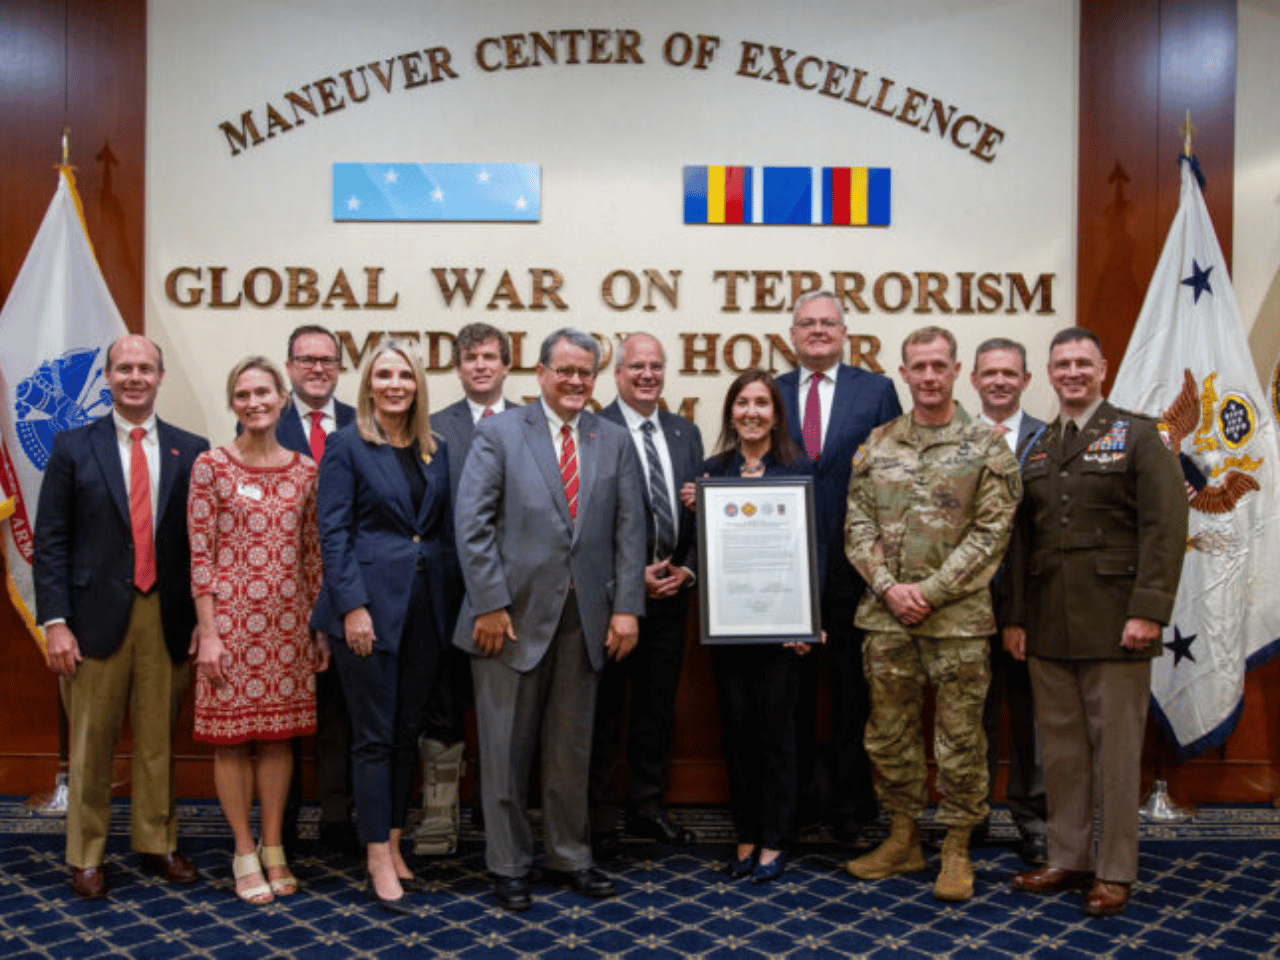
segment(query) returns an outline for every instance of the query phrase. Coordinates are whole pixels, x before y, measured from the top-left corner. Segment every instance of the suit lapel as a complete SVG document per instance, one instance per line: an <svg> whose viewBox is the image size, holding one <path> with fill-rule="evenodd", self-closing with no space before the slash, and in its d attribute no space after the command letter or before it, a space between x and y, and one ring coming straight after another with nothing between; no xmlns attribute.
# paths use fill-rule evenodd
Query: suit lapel
<svg viewBox="0 0 1280 960"><path fill-rule="evenodd" d="M164 517L170 496L173 490L182 453L174 444L174 438L170 426L157 418L158 461L160 472L156 514L158 528L160 519ZM181 508L187 508L184 503Z"/></svg>
<svg viewBox="0 0 1280 960"><path fill-rule="evenodd" d="M825 431L825 439L822 445L820 460L824 465L828 462L836 445L833 441L842 435L842 425L844 420L855 408L855 396L858 389L850 368L843 364L839 364L836 369L835 380L835 388L832 401L830 420Z"/></svg>
<svg viewBox="0 0 1280 960"><path fill-rule="evenodd" d="M599 441L596 435L597 417L584 411L579 415L578 426L579 448L578 454L579 462L579 483L577 516L581 518L585 515L589 507L600 456ZM580 525L575 524L575 539L577 538Z"/></svg>
<svg viewBox="0 0 1280 960"><path fill-rule="evenodd" d="M125 525L130 526L129 502L117 437L114 418L109 414L99 420L92 434L93 450L108 489Z"/></svg>
<svg viewBox="0 0 1280 960"><path fill-rule="evenodd" d="M306 451L309 457L310 446L309 440L304 430L292 395L290 395L286 408L282 413L277 429L277 438L282 445L291 450Z"/></svg>
<svg viewBox="0 0 1280 960"><path fill-rule="evenodd" d="M803 368L797 366L794 371L783 375L778 381L779 390L782 396L789 434L802 445L802 423L800 419L798 393L801 372Z"/></svg>
<svg viewBox="0 0 1280 960"><path fill-rule="evenodd" d="M550 434L550 426L540 401L533 401L525 410L526 443L530 450L535 464L542 475L551 494L550 498L567 527L573 528L573 521L568 512L568 506L553 443ZM581 509L581 482L580 478L579 505ZM581 473L582 458L579 454L579 469Z"/></svg>

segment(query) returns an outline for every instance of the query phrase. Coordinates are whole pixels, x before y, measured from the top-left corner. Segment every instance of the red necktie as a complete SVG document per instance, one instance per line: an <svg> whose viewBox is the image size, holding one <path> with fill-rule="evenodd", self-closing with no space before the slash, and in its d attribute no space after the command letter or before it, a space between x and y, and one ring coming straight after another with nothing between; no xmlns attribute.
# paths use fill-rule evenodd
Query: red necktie
<svg viewBox="0 0 1280 960"><path fill-rule="evenodd" d="M318 464L322 458L325 446L326 434L322 427L323 411L314 410L309 413L312 422L309 437L309 443L312 459Z"/></svg>
<svg viewBox="0 0 1280 960"><path fill-rule="evenodd" d="M809 390L806 399L802 428L802 436L805 452L811 460L819 460L821 449L821 405L819 391L819 384L823 378L823 373L814 373L811 378Z"/></svg>
<svg viewBox="0 0 1280 960"><path fill-rule="evenodd" d="M495 411L493 410L491 406L485 406L481 419L490 417L495 415Z"/></svg>
<svg viewBox="0 0 1280 960"><path fill-rule="evenodd" d="M579 482L577 454L570 427L566 424L562 426L562 448L559 466L561 476L565 491L570 517L576 521L577 501Z"/></svg>
<svg viewBox="0 0 1280 960"><path fill-rule="evenodd" d="M156 565L154 545L149 471L142 442L147 430L136 426L130 433L132 441L130 459L130 517L135 550L134 584L139 591L146 593L154 586L156 579Z"/></svg>

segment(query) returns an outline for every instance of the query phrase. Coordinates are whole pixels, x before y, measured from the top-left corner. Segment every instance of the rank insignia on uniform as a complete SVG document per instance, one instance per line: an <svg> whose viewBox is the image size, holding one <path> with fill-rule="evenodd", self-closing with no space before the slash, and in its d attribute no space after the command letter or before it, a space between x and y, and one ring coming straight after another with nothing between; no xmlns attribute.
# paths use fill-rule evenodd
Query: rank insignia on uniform
<svg viewBox="0 0 1280 960"><path fill-rule="evenodd" d="M1091 453L1086 451L1082 458L1086 462L1101 464L1105 464L1115 462L1123 459L1124 455L1123 451L1102 452L1095 452Z"/></svg>
<svg viewBox="0 0 1280 960"><path fill-rule="evenodd" d="M1114 421L1107 433L1089 445L1086 449L1086 453L1094 453L1116 451L1122 451L1126 448L1129 425L1128 421Z"/></svg>

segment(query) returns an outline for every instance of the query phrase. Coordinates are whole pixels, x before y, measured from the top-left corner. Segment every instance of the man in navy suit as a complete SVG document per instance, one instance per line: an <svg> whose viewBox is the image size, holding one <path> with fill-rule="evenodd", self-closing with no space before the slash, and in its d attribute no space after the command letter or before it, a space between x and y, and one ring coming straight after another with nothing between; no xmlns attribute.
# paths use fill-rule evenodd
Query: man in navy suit
<svg viewBox="0 0 1280 960"><path fill-rule="evenodd" d="M1004 562L992 582L993 605L997 619L997 633L991 637L990 659L991 679L982 720L988 746L989 795L994 792L998 750L998 734L1001 706L1007 702L1009 711L1009 754L1006 800L1020 835L1019 855L1030 866L1044 865L1047 859L1045 782L1036 739L1032 686L1026 662L1017 660L1003 648L1000 631L1008 578ZM983 403L980 419L999 429L1020 463L1045 427L1045 423L1021 409L1021 396L1031 378L1026 366L1025 349L1020 343L1004 338L991 338L978 345L970 381Z"/></svg>
<svg viewBox="0 0 1280 960"><path fill-rule="evenodd" d="M791 335L799 367L777 378L786 411L788 428L793 439L815 463L815 506L819 556L821 613L833 677L833 734L827 819L841 840L854 840L861 826L877 816L870 763L862 741L869 710L869 695L862 662L862 634L852 623L864 585L845 555L844 531L852 458L872 429L901 415L897 393L890 378L840 362L847 333L839 300L827 291L813 291L795 300ZM818 657L801 659L801 683L797 719L801 806L815 809L818 801L815 713Z"/></svg>
<svg viewBox="0 0 1280 960"><path fill-rule="evenodd" d="M437 686L441 702L432 705L422 743L423 780L423 815L415 832L415 852L421 855L450 854L456 850L459 828L460 786L465 748L465 717L473 699L469 656L454 647L446 659L450 680ZM464 391L463 398L432 415L432 428L446 440L449 462L451 503L456 504L458 487L477 423L517 405L503 398L502 390L511 366L511 346L505 333L490 324L476 321L461 328L453 340L452 361ZM483 824L478 770L471 765L472 826Z"/></svg>
<svg viewBox="0 0 1280 960"><path fill-rule="evenodd" d="M646 611L640 622L640 638L635 653L624 661L606 662L599 684L591 767L591 806L593 845L599 858L606 859L620 851L617 833L617 775L622 764L620 729L628 681L631 690L626 751L627 780L626 833L670 844L692 843L697 839L691 830L673 824L662 806L674 723L675 698L683 659L689 587L694 579L697 555L693 514L678 500L681 486L697 476L704 458L701 434L693 423L658 408L665 380L665 355L660 342L646 333L633 333L621 345L614 368L618 397L600 415L628 429L645 475L643 488L648 530L645 573Z"/></svg>
<svg viewBox="0 0 1280 960"><path fill-rule="evenodd" d="M645 607L645 518L639 459L626 430L587 411L599 364L599 344L585 332L563 327L544 339L537 367L540 401L482 422L475 434L458 493L456 546L467 590L453 642L471 654L480 744L487 861L499 905L512 911L529 910L534 839L525 804L533 757L540 746L546 877L588 897L613 897L614 882L592 866L587 789L598 674L607 658L622 659L634 648Z"/></svg>
<svg viewBox="0 0 1280 960"><path fill-rule="evenodd" d="M109 829L113 751L127 707L133 733L131 842L145 870L184 885L199 879L194 864L176 852L176 805L173 789L171 736L188 678L188 653L195 627L186 514L189 476L196 457L210 446L206 440L158 420L153 407L164 374L162 352L144 336L127 335L108 347L105 376L113 398L113 413L92 423L56 434L37 507L33 571L38 617L46 636L48 666L58 675L70 725L70 762L66 857L72 869L72 889L80 896L99 899L108 893L102 862Z"/></svg>
<svg viewBox="0 0 1280 960"><path fill-rule="evenodd" d="M301 325L289 335L286 369L293 392L277 423L276 436L281 445L311 458L319 465L327 436L354 421L354 408L334 398L341 360L337 339L323 325ZM321 805L319 840L322 846L351 855L363 854L351 818L353 803L350 758L350 718L335 669L317 674L317 731L314 741L316 776ZM283 825L283 838L287 856L293 856L298 841L297 822L302 790L301 738L295 738L292 780Z"/></svg>

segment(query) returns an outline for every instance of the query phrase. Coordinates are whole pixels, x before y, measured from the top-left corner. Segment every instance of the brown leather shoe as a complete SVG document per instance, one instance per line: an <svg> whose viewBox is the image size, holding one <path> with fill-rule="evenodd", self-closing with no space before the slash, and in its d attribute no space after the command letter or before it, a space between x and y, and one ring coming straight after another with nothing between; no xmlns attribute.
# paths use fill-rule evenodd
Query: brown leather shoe
<svg viewBox="0 0 1280 960"><path fill-rule="evenodd" d="M1115 883L1096 879L1088 893L1083 909L1084 914L1096 917L1104 917L1119 914L1126 909L1129 896L1129 885L1124 883Z"/></svg>
<svg viewBox="0 0 1280 960"><path fill-rule="evenodd" d="M89 867L85 868L73 867L70 884L73 890L78 896L89 899L101 899L107 896L107 886L104 871L99 867Z"/></svg>
<svg viewBox="0 0 1280 960"><path fill-rule="evenodd" d="M140 854L140 863L143 871L159 876L172 884L190 884L196 882L199 877L198 871L191 861L179 853L172 852L167 854Z"/></svg>
<svg viewBox="0 0 1280 960"><path fill-rule="evenodd" d="M1074 871L1051 866L1045 866L1035 870L1016 873L1011 880L1011 886L1018 891L1032 893L1054 893L1069 889L1076 890L1085 890L1094 879L1093 875L1086 871Z"/></svg>

